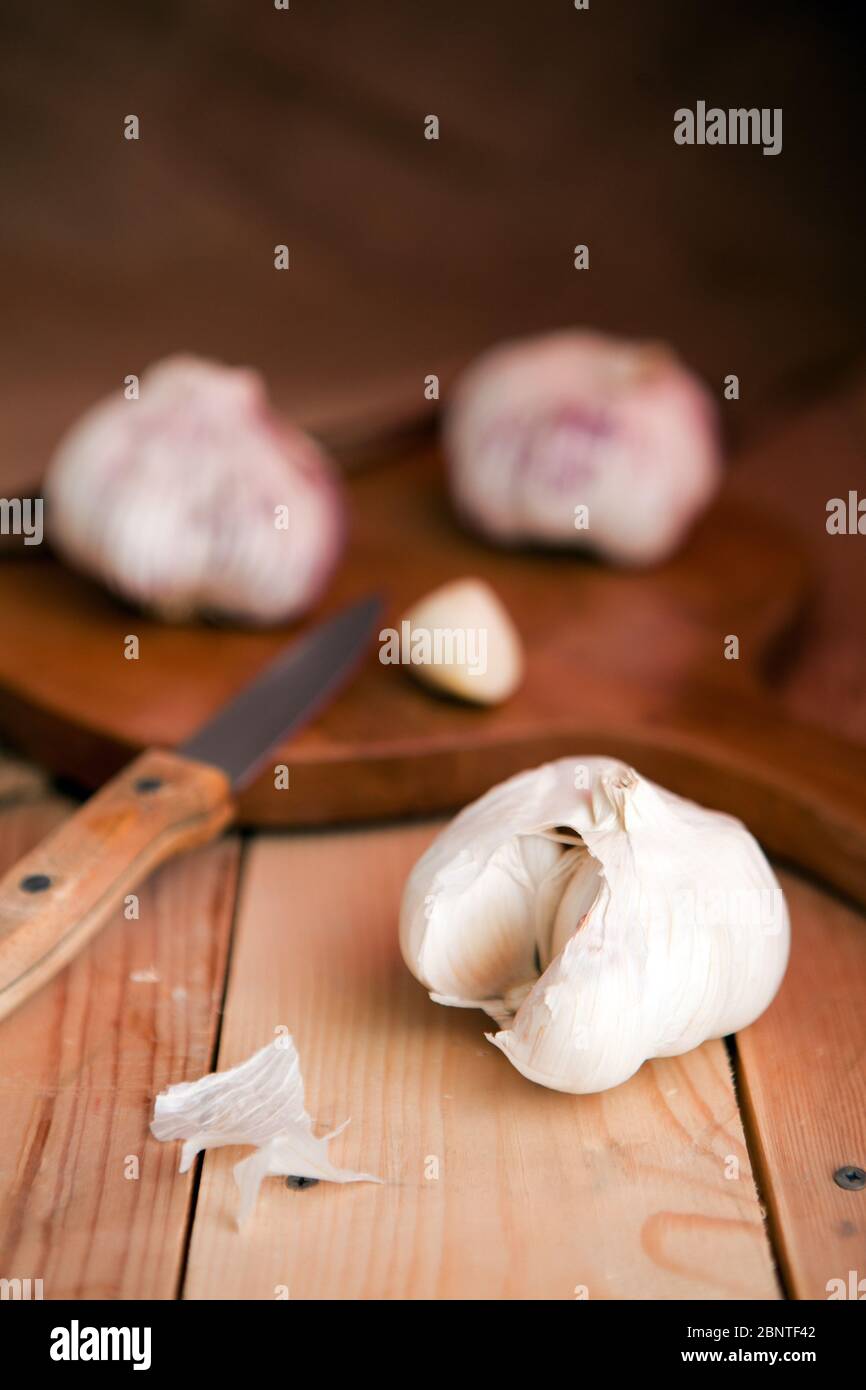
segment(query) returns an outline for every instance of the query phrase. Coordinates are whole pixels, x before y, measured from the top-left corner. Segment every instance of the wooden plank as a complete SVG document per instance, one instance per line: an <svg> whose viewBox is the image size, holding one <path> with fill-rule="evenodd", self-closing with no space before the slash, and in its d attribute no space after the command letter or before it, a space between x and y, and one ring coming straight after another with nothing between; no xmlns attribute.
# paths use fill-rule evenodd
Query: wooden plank
<svg viewBox="0 0 866 1390"><path fill-rule="evenodd" d="M684 1057L649 1064L626 1086L600 1096L570 1097L528 1083L484 1040L481 1014L435 1006L405 968L397 944L397 905L407 870L433 834L430 826L293 838L258 837L246 860L219 1058L221 1069L239 1062L286 1025L299 1046L310 1113L328 1128L351 1114L353 1123L332 1146L335 1162L381 1175L386 1184L289 1190L279 1179L267 1180L251 1222L238 1233L232 1167L244 1151L214 1150L205 1157L183 1295L188 1298L270 1299L283 1287L297 1299L572 1298L583 1285L592 1299L774 1298L777 1288L724 1047L714 1042ZM739 1180L725 1178L729 1155L739 1162ZM431 1159L439 1161L439 1179L424 1176Z"/></svg>
<svg viewBox="0 0 866 1390"><path fill-rule="evenodd" d="M196 1076L209 1069L214 1048L237 871L238 841L228 838L166 866L139 890L140 919L126 921L121 912L74 963L0 1026L0 1277L42 1279L45 1298L172 1298L176 1295L185 1244L193 1176L176 1175L177 1156L147 1140L153 1095L169 1081ZM70 810L69 804L56 798L0 813L0 860L5 869L56 825Z"/></svg>
<svg viewBox="0 0 866 1390"><path fill-rule="evenodd" d="M825 1299L829 1279L848 1280L851 1269L866 1279L866 1189L851 1191L837 1187L832 1174L845 1164L866 1168L866 931L863 916L790 873L782 876L793 920L792 958L784 984L772 1008L737 1039L740 1079L749 1122L760 1157L760 1176L789 1293L798 1298Z"/></svg>

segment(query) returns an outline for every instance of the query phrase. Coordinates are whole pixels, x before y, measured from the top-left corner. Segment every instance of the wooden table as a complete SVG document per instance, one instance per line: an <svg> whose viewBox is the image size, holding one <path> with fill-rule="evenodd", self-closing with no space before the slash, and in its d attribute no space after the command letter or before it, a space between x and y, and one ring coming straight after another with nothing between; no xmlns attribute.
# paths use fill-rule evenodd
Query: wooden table
<svg viewBox="0 0 866 1390"><path fill-rule="evenodd" d="M433 1005L399 959L396 925L402 882L436 826L416 824L321 833L232 835L161 870L141 891L139 920L116 919L74 965L0 1027L0 1276L43 1279L46 1297L270 1299L287 1288L292 1298L826 1298L828 1281L866 1268L866 1191L843 1190L832 1177L844 1165L866 1166L866 931L861 913L789 870L781 874L793 917L793 955L781 993L766 1015L730 1044L718 1040L682 1057L648 1063L627 1085L597 1097L561 1096L525 1082L483 1038L483 1015ZM213 1151L181 1177L176 1146L155 1143L147 1131L154 1096L164 1085L238 1063L283 1028L288 1027L300 1049L311 1114L328 1129L353 1116L333 1152L339 1164L379 1173L386 1183L293 1191L269 1179L249 1227L237 1233L231 1169L238 1151ZM862 614L843 598L857 572L854 537L825 540L820 459L831 453L835 486L854 485L861 462L862 386L856 385L795 427L796 451L781 438L750 453L749 489L770 491L782 461L795 481L787 495L815 540L823 578L811 631L781 687L782 704L863 739ZM30 767L6 761L0 779L0 867L6 868L70 809Z"/></svg>
<svg viewBox="0 0 866 1390"><path fill-rule="evenodd" d="M404 875L433 832L427 825L309 835L261 835L243 844L233 835L160 871L141 894L139 921L116 920L73 966L0 1027L4 1077L0 1091L1 1268L5 1276L42 1278L46 1298L271 1299L285 1286L293 1299L375 1298L724 1299L825 1298L827 1281L863 1267L866 1194L836 1187L832 1173L866 1153L863 993L866 988L866 934L861 916L789 872L782 876L795 924L792 964L777 1003L730 1048L718 1040L680 1058L650 1062L626 1085L601 1096L566 1097L526 1083L484 1039L482 1015L435 1006L404 968L397 947L396 916ZM177 1173L177 1146L156 1143L147 1132L154 1094L166 1084L236 1064L282 1027L289 1026L301 1052L311 1113L328 1128L354 1117L333 1150L340 1164L378 1172L386 1184L292 1190L269 1179L251 1222L238 1234L231 1170L239 1151L212 1151L184 1177ZM64 801L48 793L0 813L2 868L64 815Z"/></svg>

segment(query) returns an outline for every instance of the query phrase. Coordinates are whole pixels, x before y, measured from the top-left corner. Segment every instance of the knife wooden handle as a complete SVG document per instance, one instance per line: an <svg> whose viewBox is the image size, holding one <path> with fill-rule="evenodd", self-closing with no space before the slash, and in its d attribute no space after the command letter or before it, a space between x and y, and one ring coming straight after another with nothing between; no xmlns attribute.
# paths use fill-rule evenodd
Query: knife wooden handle
<svg viewBox="0 0 866 1390"><path fill-rule="evenodd" d="M211 840L231 820L234 810L228 777L218 769L171 752L154 749L146 751L94 795L63 824L0 879L0 1018L14 1009L66 965L123 902L124 897L162 861L179 852Z"/></svg>

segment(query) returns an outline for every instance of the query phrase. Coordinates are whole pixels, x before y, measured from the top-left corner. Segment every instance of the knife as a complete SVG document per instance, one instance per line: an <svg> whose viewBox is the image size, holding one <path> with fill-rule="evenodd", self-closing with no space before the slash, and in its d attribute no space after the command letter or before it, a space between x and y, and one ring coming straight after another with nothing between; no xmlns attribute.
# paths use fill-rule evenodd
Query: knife
<svg viewBox="0 0 866 1390"><path fill-rule="evenodd" d="M177 750L148 749L114 777L65 822L0 879L0 1018L8 1014L63 968L90 939L125 898L161 861L212 839L233 819L233 793L251 782L278 744L314 716L351 675L370 641L383 605L376 595L345 608L282 651L257 677Z"/></svg>

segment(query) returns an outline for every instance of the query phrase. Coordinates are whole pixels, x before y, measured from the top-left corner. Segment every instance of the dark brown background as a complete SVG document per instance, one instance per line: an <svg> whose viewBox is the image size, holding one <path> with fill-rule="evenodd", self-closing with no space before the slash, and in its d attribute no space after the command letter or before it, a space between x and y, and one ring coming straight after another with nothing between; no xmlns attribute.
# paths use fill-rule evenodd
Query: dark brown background
<svg viewBox="0 0 866 1390"><path fill-rule="evenodd" d="M423 408L422 375L443 373L501 334L570 321L671 339L713 383L735 370L743 383L737 425L765 403L815 387L862 343L863 302L854 292L862 248L861 70L843 9L785 3L594 3L577 13L569 0L437 0L436 4L297 0L283 13L266 0L151 0L141 5L6 2L0 18L0 118L4 127L0 259L5 320L0 365L0 448L6 470L37 471L61 428L85 402L165 352L186 348L263 367L282 403L332 436L361 436ZM702 99L718 105L784 107L784 149L775 159L752 147L679 148L673 142L673 111ZM275 242L290 245L293 269L281 276L271 264ZM590 273L573 270L571 248L579 241L590 245ZM123 140L123 117L132 112L142 121L139 143ZM422 138L427 113L441 118L439 143Z"/></svg>
<svg viewBox="0 0 866 1390"><path fill-rule="evenodd" d="M762 442L796 408L847 381L863 346L862 61L846 6L593 0L585 13L566 0L437 0L436 4L295 0L287 13L265 0L63 4L7 0L0 14L0 118L3 128L0 247L0 486L8 492L38 476L60 432L90 400L164 353L186 348L262 368L280 404L348 452L424 414L423 375L452 369L499 335L569 322L670 339L718 392L728 371L740 375L742 399L722 409L743 487L796 524L821 576L812 631L821 643L804 654L799 713L832 711L850 731L866 732L862 547L856 537L826 537L825 499L865 484L862 394L855 383L841 407L766 449ZM673 111L697 102L784 108L783 152L770 158L754 147L678 147L673 142ZM271 264L275 242L290 245L293 269L280 275ZM132 112L142 121L138 143L123 140L123 117ZM573 270L572 246L590 245L590 272ZM440 141L422 138L427 113L440 116Z"/></svg>

